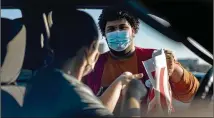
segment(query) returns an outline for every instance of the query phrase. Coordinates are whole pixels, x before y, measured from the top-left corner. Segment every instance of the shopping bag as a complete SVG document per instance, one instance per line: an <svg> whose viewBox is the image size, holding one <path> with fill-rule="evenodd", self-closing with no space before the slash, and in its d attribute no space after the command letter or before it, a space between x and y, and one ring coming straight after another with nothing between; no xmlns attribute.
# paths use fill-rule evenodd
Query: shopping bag
<svg viewBox="0 0 214 118"><path fill-rule="evenodd" d="M164 54L164 49L159 49L161 50L155 50L152 55L152 58L145 61L143 61L143 65L149 78L148 79L145 84L148 85L149 82L150 84L150 89L148 95L148 113L155 113L165 115L170 115L173 110L174 110L172 106L172 98L171 87L168 80L169 77L168 74L166 59L165 52Z"/></svg>

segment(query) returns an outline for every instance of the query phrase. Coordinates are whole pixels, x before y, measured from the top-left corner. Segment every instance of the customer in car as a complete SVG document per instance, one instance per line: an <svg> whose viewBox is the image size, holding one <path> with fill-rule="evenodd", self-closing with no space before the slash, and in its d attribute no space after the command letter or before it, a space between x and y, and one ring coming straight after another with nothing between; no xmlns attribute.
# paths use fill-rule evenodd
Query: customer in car
<svg viewBox="0 0 214 118"><path fill-rule="evenodd" d="M106 107L110 110L114 110L115 106L118 102L120 91L124 89L116 86L112 86L118 79L123 72L128 71L134 74L141 73L145 74L141 80L149 89L149 85L145 83L148 77L141 62L151 58L153 53L154 49L141 48L134 45L134 37L138 32L140 23L138 18L122 8L118 7L109 7L104 9L101 14L99 18L99 26L101 30L102 35L105 37L110 50L100 56L96 64L93 72L87 75L84 79L84 83L88 85L92 89L94 93L98 95L100 99ZM174 56L171 51L165 50L167 61L169 79L170 85L171 83L173 97L178 100L184 102L189 102L196 92L199 86L199 82L194 76L194 75L186 70L175 60ZM145 97L144 102L145 104L147 97ZM119 92L114 92L118 90Z"/></svg>
<svg viewBox="0 0 214 118"><path fill-rule="evenodd" d="M91 16L82 11L71 11L70 9L69 13L65 12L53 12L53 25L51 29L50 45L54 52L54 60L52 64L37 73L34 78L32 78L27 87L27 91L24 103L22 116L33 117L85 117L112 116L112 114L109 110L105 108L101 101L97 98L89 88L81 82L82 77L86 75L93 70L95 64L99 56L98 49L98 43L99 35L97 27L94 21ZM125 86L131 79L136 78L140 78L143 76L140 74L133 75L128 73L124 73L121 77L121 83L116 86Z"/></svg>

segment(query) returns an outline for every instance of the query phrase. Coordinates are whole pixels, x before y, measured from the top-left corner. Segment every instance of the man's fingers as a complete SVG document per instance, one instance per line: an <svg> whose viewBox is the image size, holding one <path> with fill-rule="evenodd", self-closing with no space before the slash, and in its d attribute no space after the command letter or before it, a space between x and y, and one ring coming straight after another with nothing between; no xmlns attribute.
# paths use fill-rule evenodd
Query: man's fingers
<svg viewBox="0 0 214 118"><path fill-rule="evenodd" d="M174 57L174 55L172 51L166 50L165 51L165 55L170 57Z"/></svg>
<svg viewBox="0 0 214 118"><path fill-rule="evenodd" d="M166 54L166 58L173 58L175 56L171 54Z"/></svg>
<svg viewBox="0 0 214 118"><path fill-rule="evenodd" d="M131 79L139 79L143 77L143 74L141 73L139 74L133 74L131 77Z"/></svg>
<svg viewBox="0 0 214 118"><path fill-rule="evenodd" d="M174 55L166 54L166 57L167 61L171 60L172 62L176 60L175 59Z"/></svg>
<svg viewBox="0 0 214 118"><path fill-rule="evenodd" d="M130 72L125 72L121 75L130 76L133 74Z"/></svg>
<svg viewBox="0 0 214 118"><path fill-rule="evenodd" d="M169 53L172 54L173 52L169 50L164 50L165 53Z"/></svg>
<svg viewBox="0 0 214 118"><path fill-rule="evenodd" d="M170 54L165 54L167 58L168 57L172 57L174 55Z"/></svg>

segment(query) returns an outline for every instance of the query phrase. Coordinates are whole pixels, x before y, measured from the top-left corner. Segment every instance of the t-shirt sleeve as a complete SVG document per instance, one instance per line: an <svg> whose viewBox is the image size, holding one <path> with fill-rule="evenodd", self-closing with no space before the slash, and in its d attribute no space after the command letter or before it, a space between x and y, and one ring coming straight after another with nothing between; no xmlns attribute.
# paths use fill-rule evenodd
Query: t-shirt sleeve
<svg viewBox="0 0 214 118"><path fill-rule="evenodd" d="M184 74L183 73L183 77L179 82L175 83L171 83L172 87L173 95L174 98L182 102L189 102L193 96L194 96L197 91L199 87L199 82L195 76L190 72L189 72L181 66L181 64L177 62L175 63L177 64L183 68Z"/></svg>
<svg viewBox="0 0 214 118"><path fill-rule="evenodd" d="M106 108L104 106L100 100L96 97L90 89L90 88L85 85L81 84L76 84L75 89L74 87L74 91L78 94L77 95L79 98L79 102L78 100L80 108L78 116L79 117L109 117L113 116L113 114Z"/></svg>

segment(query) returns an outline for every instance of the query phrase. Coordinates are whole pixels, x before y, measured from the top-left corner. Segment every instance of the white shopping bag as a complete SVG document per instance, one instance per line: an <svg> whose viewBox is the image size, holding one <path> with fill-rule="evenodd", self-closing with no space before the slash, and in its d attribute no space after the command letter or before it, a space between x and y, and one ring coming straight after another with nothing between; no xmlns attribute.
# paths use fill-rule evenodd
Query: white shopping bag
<svg viewBox="0 0 214 118"><path fill-rule="evenodd" d="M161 50L156 50L154 51L151 59L142 62L149 78L146 82L147 85L149 81L151 84L150 89L148 97L148 113L151 112L155 112L159 114L168 115L172 112L173 108L172 107L172 99L171 88L168 79L168 72L167 68L166 57L163 49L159 49Z"/></svg>

